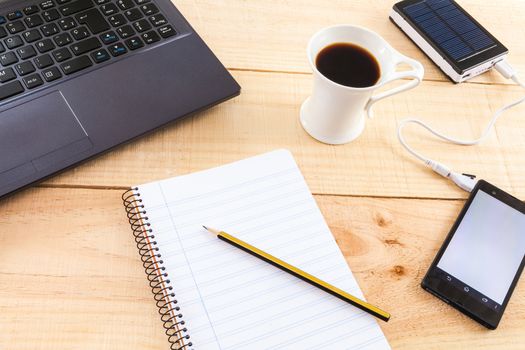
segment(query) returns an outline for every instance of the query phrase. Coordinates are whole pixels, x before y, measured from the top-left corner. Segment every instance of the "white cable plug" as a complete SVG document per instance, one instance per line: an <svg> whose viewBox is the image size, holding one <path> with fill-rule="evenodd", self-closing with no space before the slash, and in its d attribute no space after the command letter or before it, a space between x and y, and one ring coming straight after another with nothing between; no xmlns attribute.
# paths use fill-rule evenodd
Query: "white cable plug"
<svg viewBox="0 0 525 350"><path fill-rule="evenodd" d="M405 140L402 132L405 126L409 124L415 124L422 127L437 137L451 143L467 146L474 145L481 143L489 134L494 125L502 114L509 109L525 101L525 95L524 97L497 110L494 114L488 125L478 139L472 140L462 140L450 137L438 132L422 121L415 119L406 119L401 121L399 125L397 134L400 142L405 149L412 155L420 160L434 171L442 176L451 180L462 189L470 193L477 182L474 175L462 174L453 171L443 164L426 157L420 153L412 149ZM517 78L517 73L508 62L504 61L497 62L495 67L498 72L507 79L511 79L525 89L525 85Z"/></svg>

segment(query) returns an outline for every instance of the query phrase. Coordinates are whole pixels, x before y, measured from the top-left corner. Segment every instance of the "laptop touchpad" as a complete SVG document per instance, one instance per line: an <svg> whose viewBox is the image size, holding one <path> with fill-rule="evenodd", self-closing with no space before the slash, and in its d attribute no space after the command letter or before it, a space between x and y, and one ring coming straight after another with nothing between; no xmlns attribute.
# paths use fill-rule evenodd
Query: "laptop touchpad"
<svg viewBox="0 0 525 350"><path fill-rule="evenodd" d="M25 169L20 177L45 168L75 155L92 147L91 141L70 107L61 93L56 91L0 113L0 177L7 177L8 173L20 173L20 170Z"/></svg>

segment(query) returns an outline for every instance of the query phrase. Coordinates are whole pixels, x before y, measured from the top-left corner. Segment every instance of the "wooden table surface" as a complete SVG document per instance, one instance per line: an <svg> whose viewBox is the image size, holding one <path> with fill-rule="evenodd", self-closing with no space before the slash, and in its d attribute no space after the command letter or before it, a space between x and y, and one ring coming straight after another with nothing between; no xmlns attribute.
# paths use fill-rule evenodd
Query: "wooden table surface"
<svg viewBox="0 0 525 350"><path fill-rule="evenodd" d="M176 0L177 6L243 87L242 95L199 115L171 125L4 200L0 201L0 349L166 349L168 345L119 198L127 186L204 169L279 148L291 149L350 266L368 299L394 314L390 322L380 324L393 349L525 349L525 278L520 282L497 331L486 330L422 290L418 285L464 202L467 194L427 170L404 152L395 136L397 122L408 116L418 116L453 136L474 137L480 133L495 110L524 93L493 71L461 85L454 85L387 19L393 0L296 0ZM401 52L422 62L426 70L425 80L418 88L379 103L362 136L349 145L329 146L316 142L303 131L298 120L300 103L310 94L312 78L306 59L306 45L311 35L323 27L342 23L361 24L379 33ZM525 199L525 162L522 156L525 145L524 106L508 112L481 146L463 147L445 144L414 128L407 129L407 137L415 148L461 171L476 174ZM461 0L461 4L510 49L509 62L525 73L525 1L517 0L497 1Z"/></svg>

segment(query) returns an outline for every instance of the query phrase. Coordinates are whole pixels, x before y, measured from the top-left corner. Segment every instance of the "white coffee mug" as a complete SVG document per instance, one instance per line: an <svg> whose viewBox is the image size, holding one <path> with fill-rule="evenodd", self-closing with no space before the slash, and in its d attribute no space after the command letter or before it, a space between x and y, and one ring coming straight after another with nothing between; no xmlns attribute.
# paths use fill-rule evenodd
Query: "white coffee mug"
<svg viewBox="0 0 525 350"><path fill-rule="evenodd" d="M371 107L378 101L393 95L413 88L419 84L423 78L424 72L423 66L417 61L401 54L391 46L380 36L374 32L359 26L347 25L339 25L323 29L313 36L308 45L307 52L310 64L314 74L314 81L313 94L301 105L300 118L303 127L311 136L320 141L329 144L345 144L357 138L364 131L365 121L365 111L370 119L372 115ZM376 59L380 67L380 78L375 85L363 88L357 88L345 86L332 81L320 73L316 66L316 60L318 53L328 46L337 43L352 43L367 49ZM373 96L374 91L395 80L410 78L412 80L397 87ZM398 65L403 63L410 65L411 69L407 71L396 71Z"/></svg>

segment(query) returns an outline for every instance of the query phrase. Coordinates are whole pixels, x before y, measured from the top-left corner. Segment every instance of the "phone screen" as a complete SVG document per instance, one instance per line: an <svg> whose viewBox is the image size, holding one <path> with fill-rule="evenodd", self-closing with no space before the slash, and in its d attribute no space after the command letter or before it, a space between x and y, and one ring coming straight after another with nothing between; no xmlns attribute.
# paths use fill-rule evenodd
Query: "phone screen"
<svg viewBox="0 0 525 350"><path fill-rule="evenodd" d="M437 267L447 273L471 290L468 292L477 292L500 305L502 305L504 301L525 254L525 215L480 189L476 194L456 231L443 254L438 262Z"/></svg>

